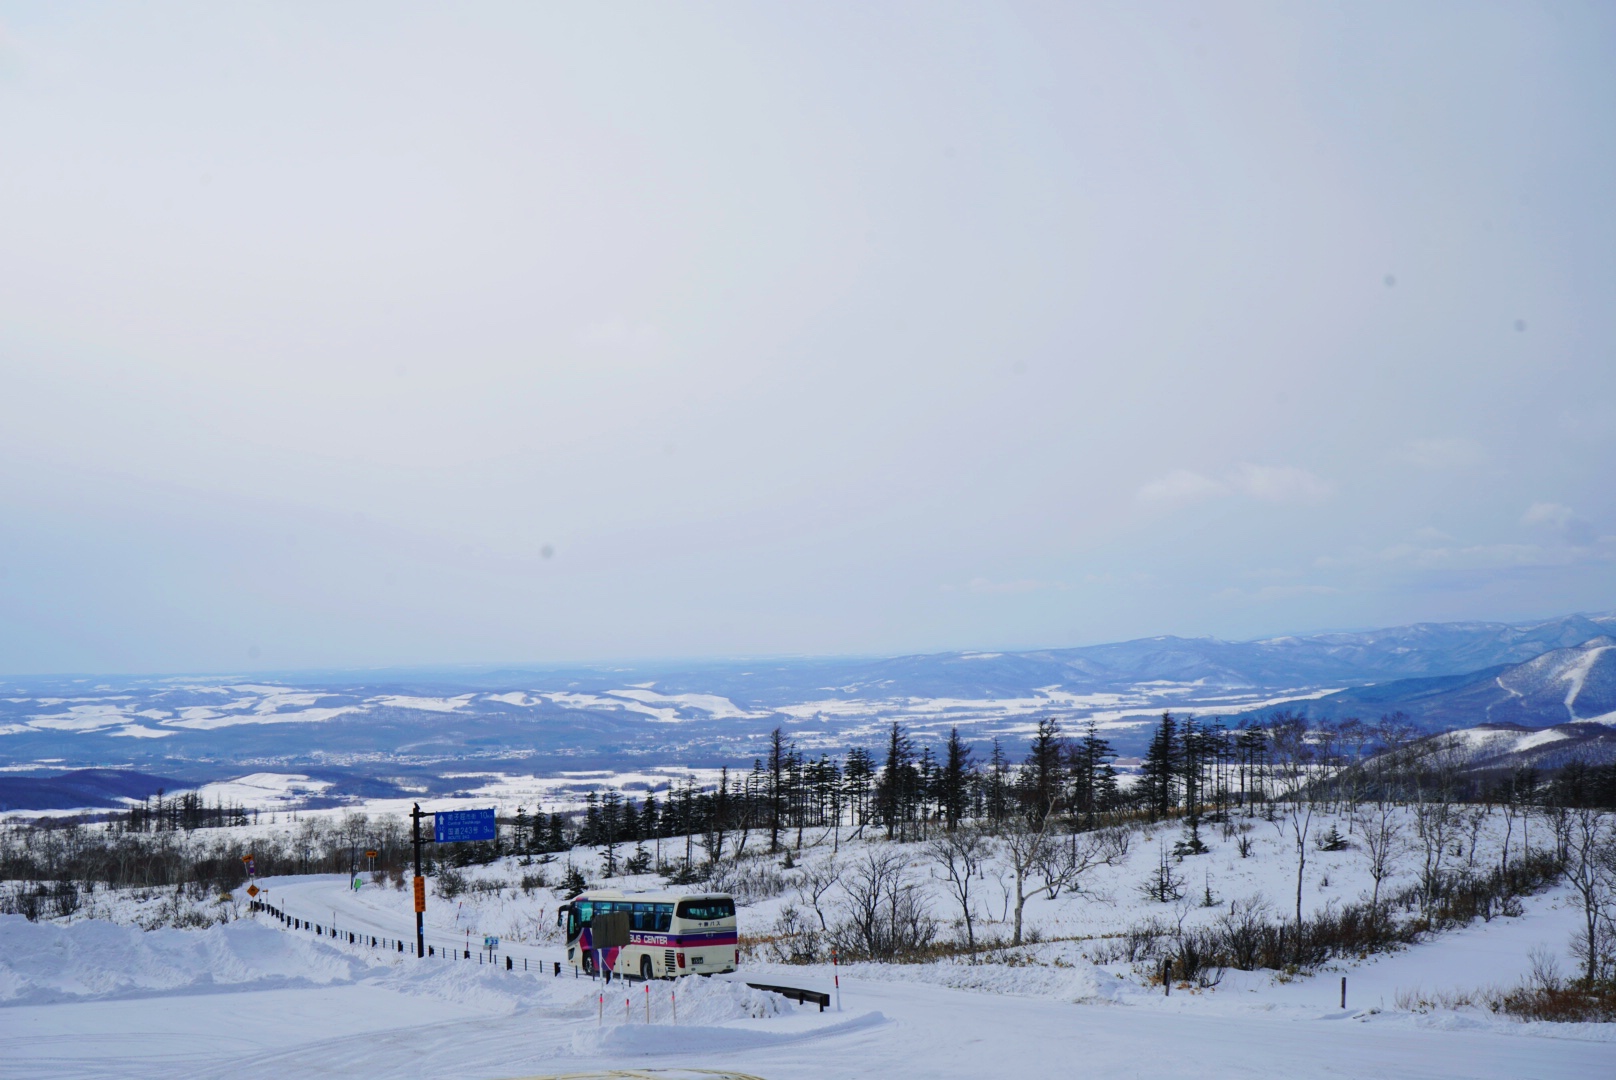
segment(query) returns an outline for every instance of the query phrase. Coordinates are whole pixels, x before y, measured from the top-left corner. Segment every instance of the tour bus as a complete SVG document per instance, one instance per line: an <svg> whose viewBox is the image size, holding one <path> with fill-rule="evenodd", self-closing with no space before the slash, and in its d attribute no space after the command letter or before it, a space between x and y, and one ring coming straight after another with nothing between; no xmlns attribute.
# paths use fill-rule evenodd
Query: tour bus
<svg viewBox="0 0 1616 1080"><path fill-rule="evenodd" d="M596 915L608 912L626 912L630 918L630 945L599 950L601 969L619 975L636 975L645 979L735 971L737 960L738 932L734 899L726 894L663 892L626 893L616 889L587 890L561 906L557 920L565 929L568 963L592 975L598 958L591 939L591 922Z"/></svg>

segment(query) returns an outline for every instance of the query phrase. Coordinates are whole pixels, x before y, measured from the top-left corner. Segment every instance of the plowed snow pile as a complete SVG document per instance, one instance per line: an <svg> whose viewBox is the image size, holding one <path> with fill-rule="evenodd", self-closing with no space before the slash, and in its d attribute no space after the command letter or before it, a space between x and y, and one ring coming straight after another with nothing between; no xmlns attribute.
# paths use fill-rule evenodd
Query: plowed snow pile
<svg viewBox="0 0 1616 1080"><path fill-rule="evenodd" d="M736 1050L810 1039L885 1022L880 1013L868 1013L850 1020L802 1024L819 1019L780 995L751 988L742 982L688 977L671 984L652 983L652 1025L644 1024L644 986L638 983L606 994L605 1024L575 1032L571 1047L576 1054L660 1054ZM671 993L677 993L677 1024L672 1023ZM779 1021L759 1027L736 1023L749 1020ZM626 1010L622 1002L628 996L630 1004Z"/></svg>
<svg viewBox="0 0 1616 1080"><path fill-rule="evenodd" d="M739 1019L760 1019L792 1014L796 1007L793 1002L775 993L754 989L744 983L689 976L670 984L677 997L679 1023L693 1025L711 1025Z"/></svg>
<svg viewBox="0 0 1616 1080"><path fill-rule="evenodd" d="M0 1003L11 1005L132 997L224 989L262 989L352 982L374 971L367 963L306 939L244 920L203 930L145 930L89 919L69 926L31 922L19 915L0 915Z"/></svg>

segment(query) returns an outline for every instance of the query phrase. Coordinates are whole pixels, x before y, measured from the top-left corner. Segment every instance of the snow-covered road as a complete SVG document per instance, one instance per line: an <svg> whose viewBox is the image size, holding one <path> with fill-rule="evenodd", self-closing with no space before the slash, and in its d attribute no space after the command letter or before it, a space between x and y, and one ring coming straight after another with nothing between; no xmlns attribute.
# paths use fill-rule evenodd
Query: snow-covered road
<svg viewBox="0 0 1616 1080"><path fill-rule="evenodd" d="M405 941L408 948L414 948L415 928L412 894L367 883L354 891L345 878L325 874L267 879L261 883L266 891L258 897L291 916L312 921L323 927L334 927L339 931ZM500 935L499 957L510 955L518 966L525 959L533 966L564 959L564 949L554 944L525 943L511 938L507 925L479 925L475 919L476 907L465 909L454 901L431 897L425 919L427 943L439 952L471 950L475 958L485 933Z"/></svg>

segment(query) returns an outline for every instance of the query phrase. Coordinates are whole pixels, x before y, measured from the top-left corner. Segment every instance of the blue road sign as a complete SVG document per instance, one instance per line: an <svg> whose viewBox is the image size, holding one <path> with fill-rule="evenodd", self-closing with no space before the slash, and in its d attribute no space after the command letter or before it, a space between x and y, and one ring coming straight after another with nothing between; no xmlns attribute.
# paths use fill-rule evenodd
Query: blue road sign
<svg viewBox="0 0 1616 1080"><path fill-rule="evenodd" d="M434 838L437 842L484 841L496 839L497 834L494 808L483 810L471 810L438 812L434 814Z"/></svg>

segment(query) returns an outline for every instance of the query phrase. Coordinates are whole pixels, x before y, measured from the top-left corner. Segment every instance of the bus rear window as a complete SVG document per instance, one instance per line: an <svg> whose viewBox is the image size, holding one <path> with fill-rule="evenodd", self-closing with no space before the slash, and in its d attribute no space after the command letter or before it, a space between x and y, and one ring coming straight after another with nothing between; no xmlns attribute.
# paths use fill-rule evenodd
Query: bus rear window
<svg viewBox="0 0 1616 1080"><path fill-rule="evenodd" d="M681 901L678 905L677 914L679 918L702 921L735 918L734 900L715 898L710 899Z"/></svg>

